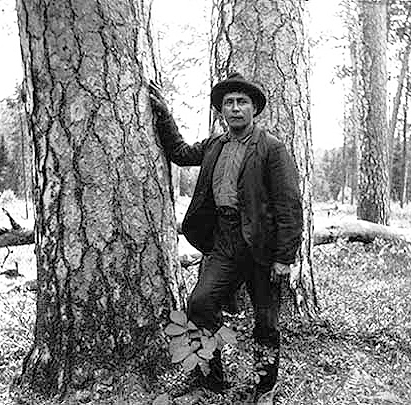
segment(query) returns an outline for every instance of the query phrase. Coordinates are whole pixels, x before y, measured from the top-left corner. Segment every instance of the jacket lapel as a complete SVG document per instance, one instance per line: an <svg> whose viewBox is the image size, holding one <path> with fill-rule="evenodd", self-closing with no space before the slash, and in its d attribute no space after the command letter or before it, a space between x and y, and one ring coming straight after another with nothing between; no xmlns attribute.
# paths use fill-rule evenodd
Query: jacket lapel
<svg viewBox="0 0 411 405"><path fill-rule="evenodd" d="M261 130L255 124L253 131L252 137L248 145L247 146L243 160L240 166L238 179L242 176L243 172L248 161L254 154L256 150L256 145L260 137Z"/></svg>
<svg viewBox="0 0 411 405"><path fill-rule="evenodd" d="M206 152L202 165L202 169L198 180L198 189L202 191L196 195L198 200L195 205L200 204L204 201L205 197L212 188L212 182L213 172L218 158L220 154L224 144L228 141L228 136L224 134L214 141Z"/></svg>
<svg viewBox="0 0 411 405"><path fill-rule="evenodd" d="M204 174L206 183L208 184L212 181L212 177L217 160L222 150L223 146L228 140L228 135L224 134L214 143L210 149L210 152L206 159L204 163L205 172Z"/></svg>

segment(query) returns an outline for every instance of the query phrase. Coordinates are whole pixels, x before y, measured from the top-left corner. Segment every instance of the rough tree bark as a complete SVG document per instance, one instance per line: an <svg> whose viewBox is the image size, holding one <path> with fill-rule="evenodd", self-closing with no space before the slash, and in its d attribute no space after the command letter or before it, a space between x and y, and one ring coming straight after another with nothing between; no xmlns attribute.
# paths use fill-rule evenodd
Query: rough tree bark
<svg viewBox="0 0 411 405"><path fill-rule="evenodd" d="M92 383L95 376L119 366L124 366L128 359L136 359L137 365L154 364L161 354L162 341L157 333L170 308L179 306L182 301L181 281L177 250L177 239L168 165L153 129L146 82L156 76L149 30L150 18L149 6L143 1L75 0L65 2L46 0L17 0L17 7L26 85L29 127L34 143L35 179L34 191L36 219L35 236L38 277L37 315L34 344L24 361L20 382L20 387L28 387L46 394L64 393L68 386L81 386L86 382Z"/></svg>
<svg viewBox="0 0 411 405"><path fill-rule="evenodd" d="M362 29L361 66L362 90L361 88L360 142L359 186L357 214L360 219L383 224L388 224L389 216L389 175L388 152L389 148L387 136L388 131L386 106L387 94L386 86L387 80L386 58L387 42L387 0L379 1L360 0L360 21Z"/></svg>
<svg viewBox="0 0 411 405"><path fill-rule="evenodd" d="M269 132L279 137L286 145L299 169L301 190L303 198L304 220L303 242L298 261L293 270L292 285L297 293L297 303L301 314L313 315L317 306L317 301L312 270L312 237L313 233L312 214L312 193L311 180L313 163L310 118L310 105L308 87L308 61L303 20L303 9L304 1L286 0L277 1L259 0L251 2L244 0L229 1L225 0L215 0L213 7L213 27L211 75L214 82L224 79L230 71L238 71L247 78L261 85L268 97L268 103L259 121Z"/></svg>

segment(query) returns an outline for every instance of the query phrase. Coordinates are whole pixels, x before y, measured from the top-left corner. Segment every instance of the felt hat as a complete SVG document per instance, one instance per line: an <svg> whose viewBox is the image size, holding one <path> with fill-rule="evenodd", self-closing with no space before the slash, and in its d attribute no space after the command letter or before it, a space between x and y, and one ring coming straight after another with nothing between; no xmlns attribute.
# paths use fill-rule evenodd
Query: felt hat
<svg viewBox="0 0 411 405"><path fill-rule="evenodd" d="M248 95L252 100L256 108L256 112L254 116L260 115L266 104L266 98L260 87L245 79L241 74L235 72L228 75L228 78L216 84L211 91L211 103L220 113L222 109L222 103L224 95L231 92L242 92Z"/></svg>

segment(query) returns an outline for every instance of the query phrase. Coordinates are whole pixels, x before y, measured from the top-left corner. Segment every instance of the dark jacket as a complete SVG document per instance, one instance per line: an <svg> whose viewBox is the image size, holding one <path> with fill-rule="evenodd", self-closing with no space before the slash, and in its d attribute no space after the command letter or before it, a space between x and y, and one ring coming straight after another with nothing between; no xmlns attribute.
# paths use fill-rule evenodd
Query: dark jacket
<svg viewBox="0 0 411 405"><path fill-rule="evenodd" d="M238 198L243 238L251 248L255 260L262 265L270 265L274 262L289 264L293 263L301 242L302 224L302 211L297 172L294 164L284 145L276 138L255 125L251 141L247 147L238 177ZM183 140L173 119L158 121L158 130L167 155L173 162L180 166L201 165L193 197L182 224L182 231L189 242L204 254L209 253L213 246L213 236L217 218L212 188L212 180L214 168L227 136L223 135L212 137L190 146Z"/></svg>

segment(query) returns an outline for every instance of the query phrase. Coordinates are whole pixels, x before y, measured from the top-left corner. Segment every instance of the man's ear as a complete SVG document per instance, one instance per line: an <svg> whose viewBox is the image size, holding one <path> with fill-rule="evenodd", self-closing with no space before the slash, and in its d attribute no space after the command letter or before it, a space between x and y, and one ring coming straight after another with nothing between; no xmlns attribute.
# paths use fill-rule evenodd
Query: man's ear
<svg viewBox="0 0 411 405"><path fill-rule="evenodd" d="M256 107L255 103L253 103L253 115L255 115L257 111L257 105Z"/></svg>

